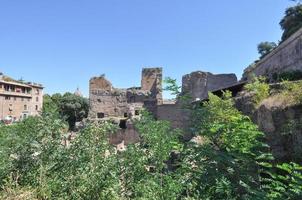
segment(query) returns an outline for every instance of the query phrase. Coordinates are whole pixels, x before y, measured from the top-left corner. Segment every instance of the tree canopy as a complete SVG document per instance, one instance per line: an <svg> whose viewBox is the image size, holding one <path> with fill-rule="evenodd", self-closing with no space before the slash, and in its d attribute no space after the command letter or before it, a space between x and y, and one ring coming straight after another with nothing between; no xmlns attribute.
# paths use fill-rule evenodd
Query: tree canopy
<svg viewBox="0 0 302 200"><path fill-rule="evenodd" d="M82 120L87 117L89 108L89 104L87 99L83 97L70 93L66 93L63 95L59 94L55 94L51 96L47 95L44 95L44 102L43 109L44 113L56 113L58 114L67 121L71 130L75 128L75 123Z"/></svg>
<svg viewBox="0 0 302 200"><path fill-rule="evenodd" d="M260 42L262 43L258 44L257 49L258 47L258 52L260 55L260 59L264 57L268 54L275 48L277 47L277 44L274 42L269 42L265 41L267 42Z"/></svg>
<svg viewBox="0 0 302 200"><path fill-rule="evenodd" d="M283 18L280 22L280 25L283 31L284 31L282 37L282 41L286 40L288 38L294 33L302 27L302 5L299 3L295 6L287 8L285 12L285 16Z"/></svg>

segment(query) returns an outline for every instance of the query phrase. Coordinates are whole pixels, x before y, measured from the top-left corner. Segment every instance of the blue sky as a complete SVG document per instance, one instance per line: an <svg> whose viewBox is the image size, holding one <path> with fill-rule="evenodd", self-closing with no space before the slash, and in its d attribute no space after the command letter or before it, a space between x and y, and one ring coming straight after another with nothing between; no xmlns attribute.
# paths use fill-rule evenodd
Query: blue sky
<svg viewBox="0 0 302 200"><path fill-rule="evenodd" d="M219 1L207 0L42 0L0 0L0 71L13 77L43 83L46 88L45 92L50 94L58 92L75 91L78 85L84 94L88 96L88 82L90 77L104 73L115 87L131 87L140 85L141 67L159 66L164 68L164 77L169 76L181 80L182 75L198 70L207 71L214 73L235 73L240 78L244 68L258 57L256 46L260 41L278 41L282 33L279 24L286 8L294 4L288 0L223 0Z"/></svg>

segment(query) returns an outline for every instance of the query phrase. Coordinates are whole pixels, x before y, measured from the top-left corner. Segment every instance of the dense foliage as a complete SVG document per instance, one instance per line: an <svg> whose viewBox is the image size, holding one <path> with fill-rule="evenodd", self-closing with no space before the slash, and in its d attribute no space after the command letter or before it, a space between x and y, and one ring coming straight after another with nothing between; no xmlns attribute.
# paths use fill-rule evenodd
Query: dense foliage
<svg viewBox="0 0 302 200"><path fill-rule="evenodd" d="M72 131L75 127L75 123L82 120L87 117L89 108L89 104L87 99L83 97L70 93L66 93L63 95L59 94L55 94L51 96L47 95L44 95L43 112L44 113L50 113L59 115L62 119L66 119L69 125L69 127Z"/></svg>
<svg viewBox="0 0 302 200"><path fill-rule="evenodd" d="M261 56L260 55L260 59L264 58L264 57L277 47L277 44L273 42L260 42L262 43L258 44L258 52Z"/></svg>
<svg viewBox="0 0 302 200"><path fill-rule="evenodd" d="M277 82L286 81L291 81L302 80L302 71L298 70L293 70L291 71L287 71L279 73L274 73L272 79L273 77L273 80Z"/></svg>
<svg viewBox="0 0 302 200"><path fill-rule="evenodd" d="M285 16L283 18L280 22L280 25L283 30L282 41L286 40L288 38L298 30L302 27L302 5L299 3L295 6L287 8L285 12Z"/></svg>
<svg viewBox="0 0 302 200"><path fill-rule="evenodd" d="M258 105L260 104L262 100L266 99L269 95L269 89L270 89L268 84L266 83L266 79L263 77L253 77L253 80L249 83L245 85L245 90L252 93L253 95L253 100L256 105Z"/></svg>
<svg viewBox="0 0 302 200"><path fill-rule="evenodd" d="M209 101L195 105L191 108L192 114L192 120L191 131L194 136L202 138L202 142L185 142L180 140L181 130L173 129L168 122L156 120L145 111L139 119L134 121L136 129L140 135L140 143L128 145L125 151L118 151L109 143L108 134L114 134L118 127L110 122L88 124L72 141L68 139L68 125L54 113L45 113L39 117L32 117L11 126L0 125L0 185L2 189L0 193L0 198L5 199L15 198L44 199L199 199L301 199L302 191L301 184L302 178L300 165L293 163L285 163L275 164L272 156L269 152L269 147L265 144L264 136L250 120L234 108L234 103L229 93L225 93L222 99L209 93ZM180 88L172 86L176 91Z"/></svg>
<svg viewBox="0 0 302 200"><path fill-rule="evenodd" d="M281 94L287 98L288 102L288 103L295 104L297 105L302 104L302 92L301 94L302 86L302 81L291 82L289 81L283 81L281 85L282 87L282 92Z"/></svg>

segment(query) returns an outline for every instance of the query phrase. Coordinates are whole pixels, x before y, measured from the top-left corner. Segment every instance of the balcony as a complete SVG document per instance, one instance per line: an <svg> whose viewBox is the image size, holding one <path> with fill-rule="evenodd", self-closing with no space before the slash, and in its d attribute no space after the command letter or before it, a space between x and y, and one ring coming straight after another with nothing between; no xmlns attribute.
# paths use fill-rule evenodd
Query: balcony
<svg viewBox="0 0 302 200"><path fill-rule="evenodd" d="M26 97L30 98L33 96L29 93L25 93L19 92L8 91L2 90L0 88L0 95L11 96L22 97Z"/></svg>

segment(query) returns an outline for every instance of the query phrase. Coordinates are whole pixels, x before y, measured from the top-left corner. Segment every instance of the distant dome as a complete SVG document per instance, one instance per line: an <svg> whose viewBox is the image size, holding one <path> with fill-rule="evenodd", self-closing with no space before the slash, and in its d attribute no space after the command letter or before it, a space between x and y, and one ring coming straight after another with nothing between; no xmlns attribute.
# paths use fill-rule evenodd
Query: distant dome
<svg viewBox="0 0 302 200"><path fill-rule="evenodd" d="M83 96L80 90L79 91L79 86L74 93L74 95L82 97Z"/></svg>

